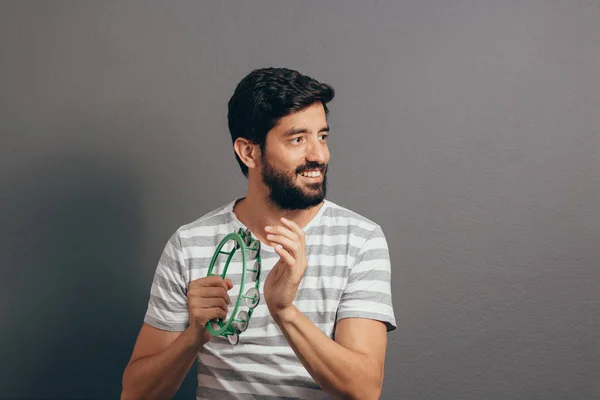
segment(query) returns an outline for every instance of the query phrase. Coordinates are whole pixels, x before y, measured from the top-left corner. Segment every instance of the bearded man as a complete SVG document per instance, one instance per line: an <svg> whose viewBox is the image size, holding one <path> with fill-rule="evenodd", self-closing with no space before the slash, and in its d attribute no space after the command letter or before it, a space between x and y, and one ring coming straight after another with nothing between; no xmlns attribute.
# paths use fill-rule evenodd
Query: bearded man
<svg viewBox="0 0 600 400"><path fill-rule="evenodd" d="M123 377L122 399L164 399L173 397L193 364L198 361L197 399L268 399L285 398L328 399L333 398L378 399L381 393L388 332L396 328L391 296L389 251L384 234L379 224L326 199L328 167L330 156L327 139L330 131L327 105L334 97L334 88L295 71L283 68L265 68L253 71L240 81L228 104L228 123L236 158L248 182L246 196L238 198L177 229L166 245L155 272L145 318ZM223 337L211 335L207 330L208 321L226 318L236 292L232 280L207 275L211 257L222 238L240 229L249 231L259 241L263 280L260 284L261 301L239 343L234 347Z"/></svg>

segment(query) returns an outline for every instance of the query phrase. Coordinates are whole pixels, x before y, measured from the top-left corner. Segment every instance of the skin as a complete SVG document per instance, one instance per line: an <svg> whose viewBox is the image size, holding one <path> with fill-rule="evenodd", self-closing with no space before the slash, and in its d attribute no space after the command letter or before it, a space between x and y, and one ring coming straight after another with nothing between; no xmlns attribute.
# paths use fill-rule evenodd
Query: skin
<svg viewBox="0 0 600 400"><path fill-rule="evenodd" d="M291 176L293 183L309 194L318 192L319 183L324 178L307 178L296 174L297 168L311 162L326 165L330 158L327 142L328 123L322 103L316 103L308 108L281 118L277 125L267 133L264 156L259 146L241 138L234 143L234 150L249 169L247 196L235 205L234 212L240 221L249 228L258 239L274 247L280 259L266 278L264 289L264 298L270 312L297 356L311 376L327 392L337 398L358 399L378 399L381 393L387 338L385 325L378 321L356 318L346 318L338 322L334 340L330 339L292 304L307 266L306 251L306 238L302 229L317 214L323 203L304 210L282 210L270 200L268 188L261 178L262 159L267 160L271 168ZM210 277L216 279L202 278L190 283L188 298L190 325L184 332L165 332L144 324L137 339L131 359L124 373L122 399L172 398L194 361L198 351L210 338L204 327L208 320L226 315L228 300L227 291L232 284L217 277Z"/></svg>

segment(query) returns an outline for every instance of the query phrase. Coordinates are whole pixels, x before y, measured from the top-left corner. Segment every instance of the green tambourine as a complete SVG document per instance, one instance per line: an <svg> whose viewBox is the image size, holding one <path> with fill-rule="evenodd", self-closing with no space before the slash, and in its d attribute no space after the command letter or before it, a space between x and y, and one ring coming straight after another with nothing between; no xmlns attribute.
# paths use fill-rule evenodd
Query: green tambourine
<svg viewBox="0 0 600 400"><path fill-rule="evenodd" d="M240 288L236 303L231 316L224 321L220 319L215 319L208 322L206 326L208 332L214 336L219 336L226 337L232 345L236 345L239 341L239 335L246 330L255 307L259 304L260 298L259 290L261 266L260 247L260 241L253 238L251 233L248 229L244 230L241 228L236 232L227 235L222 239L214 253L208 271L207 276L220 276L225 280L229 264L237 250L240 250L242 258L242 271ZM221 275L213 275L212 272L219 255L226 255L227 259ZM222 251L223 247L230 241L235 241L232 251ZM251 282L247 291L243 294L246 287L246 273L252 273L251 278L253 286ZM247 265L251 260L255 260L251 270ZM240 308L243 301L248 310Z"/></svg>

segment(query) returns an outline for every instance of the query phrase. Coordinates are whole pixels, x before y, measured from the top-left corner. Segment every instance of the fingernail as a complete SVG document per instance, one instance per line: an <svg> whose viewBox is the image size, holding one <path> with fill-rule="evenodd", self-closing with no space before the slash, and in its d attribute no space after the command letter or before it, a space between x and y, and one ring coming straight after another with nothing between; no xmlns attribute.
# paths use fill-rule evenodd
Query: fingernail
<svg viewBox="0 0 600 400"><path fill-rule="evenodd" d="M278 250L282 249L282 245L278 245L277 244L276 249L280 249Z"/></svg>

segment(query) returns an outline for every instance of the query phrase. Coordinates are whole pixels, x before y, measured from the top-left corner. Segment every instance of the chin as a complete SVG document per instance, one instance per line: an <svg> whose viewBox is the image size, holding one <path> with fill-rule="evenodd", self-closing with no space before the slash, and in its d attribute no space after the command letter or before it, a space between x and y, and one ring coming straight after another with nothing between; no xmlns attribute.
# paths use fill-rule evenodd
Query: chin
<svg viewBox="0 0 600 400"><path fill-rule="evenodd" d="M323 188L323 186L322 182L318 182L320 183L314 183L305 185L305 191L312 193L318 192L322 192Z"/></svg>

